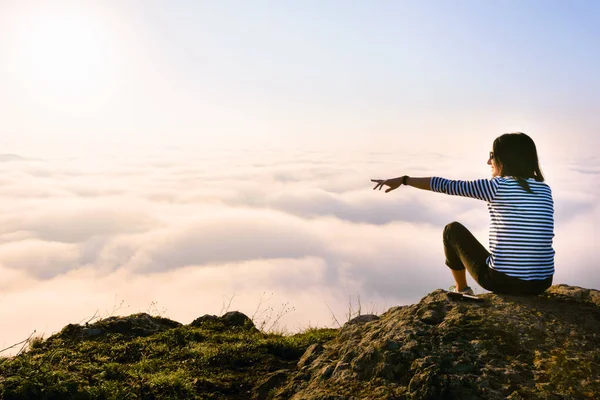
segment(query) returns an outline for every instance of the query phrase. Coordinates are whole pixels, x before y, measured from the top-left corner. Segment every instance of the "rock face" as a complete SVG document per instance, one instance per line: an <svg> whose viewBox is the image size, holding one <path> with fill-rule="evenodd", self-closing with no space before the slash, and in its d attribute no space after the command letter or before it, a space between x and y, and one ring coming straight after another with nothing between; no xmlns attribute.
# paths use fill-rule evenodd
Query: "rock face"
<svg viewBox="0 0 600 400"><path fill-rule="evenodd" d="M335 339L323 346L311 346L298 364L298 369L276 393L276 399L391 399L600 399L600 291L556 284L541 296L482 295L484 302L450 299L444 291L436 290L414 305L392 308L378 318L362 323L346 324Z"/></svg>

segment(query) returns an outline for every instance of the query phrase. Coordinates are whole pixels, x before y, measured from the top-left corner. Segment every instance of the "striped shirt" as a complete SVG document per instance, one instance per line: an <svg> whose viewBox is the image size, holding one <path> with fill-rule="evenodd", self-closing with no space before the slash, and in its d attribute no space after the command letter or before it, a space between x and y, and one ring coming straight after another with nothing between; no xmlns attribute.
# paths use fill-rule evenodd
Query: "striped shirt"
<svg viewBox="0 0 600 400"><path fill-rule="evenodd" d="M554 234L554 207L551 189L546 183L538 182L532 178L526 179L533 193L529 193L520 187L516 179L509 177L495 177L491 179L482 179L471 181L450 180L433 176L430 181L431 191L473 198L486 201L491 218L489 237L490 255L486 261L489 267L511 276L526 280L541 280L551 277L554 273L554 251L552 246Z"/></svg>

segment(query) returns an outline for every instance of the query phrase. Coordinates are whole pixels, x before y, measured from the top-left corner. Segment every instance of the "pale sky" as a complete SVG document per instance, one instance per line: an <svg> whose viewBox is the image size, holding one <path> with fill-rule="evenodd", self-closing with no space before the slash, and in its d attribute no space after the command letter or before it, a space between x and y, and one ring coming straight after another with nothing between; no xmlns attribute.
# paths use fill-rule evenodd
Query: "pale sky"
<svg viewBox="0 0 600 400"><path fill-rule="evenodd" d="M595 227L600 223L599 148L600 75L600 3L584 1L382 1L374 3L353 1L168 1L0 1L0 349L24 339L34 330L46 337L68 324L90 318L97 309L105 317L124 304L116 313L157 312L186 324L206 313L219 314L224 300L235 295L232 307L251 315L265 292L276 310L288 303L296 309L282 321L290 332L311 325L332 325L332 313L343 320L350 299L360 297L364 311L382 312L394 305L414 303L433 290L452 285L441 242L444 225L458 219L487 246L489 217L484 203L405 188L387 195L372 191L371 179L403 175L472 179L490 176L487 158L493 139L505 132L524 131L536 141L544 174L553 190L556 209L556 282L598 288Z"/></svg>
<svg viewBox="0 0 600 400"><path fill-rule="evenodd" d="M212 147L216 146L317 148L339 146L400 149L409 146L413 149L478 150L505 131L526 131L551 153L591 154L599 143L597 114L600 106L600 27L600 3L587 1L383 1L375 3L356 1L54 1L0 0L0 122L2 145L24 152L36 145L43 149L64 147L66 140L75 147L121 146L133 150L143 144Z"/></svg>

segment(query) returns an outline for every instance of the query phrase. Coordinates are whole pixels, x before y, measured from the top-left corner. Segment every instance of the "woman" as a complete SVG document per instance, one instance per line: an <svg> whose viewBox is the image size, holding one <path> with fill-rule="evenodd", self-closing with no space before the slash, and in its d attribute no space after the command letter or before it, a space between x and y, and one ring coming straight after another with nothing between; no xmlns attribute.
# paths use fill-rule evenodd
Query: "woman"
<svg viewBox="0 0 600 400"><path fill-rule="evenodd" d="M405 176L384 180L373 179L377 184L373 189L379 189L388 186L386 193L404 185L451 195L464 196L486 201L491 218L489 237L490 252L460 223L454 221L445 227L443 236L446 264L451 270L456 284L449 290L472 294L472 290L467 284L465 268L480 286L492 292L512 294L539 294L551 286L554 272L554 251L552 245L554 234L554 209L551 189L545 182L539 166L536 147L532 139L524 133L507 133L495 139L487 164L492 167L492 178L472 181L454 181L438 177L416 178Z"/></svg>

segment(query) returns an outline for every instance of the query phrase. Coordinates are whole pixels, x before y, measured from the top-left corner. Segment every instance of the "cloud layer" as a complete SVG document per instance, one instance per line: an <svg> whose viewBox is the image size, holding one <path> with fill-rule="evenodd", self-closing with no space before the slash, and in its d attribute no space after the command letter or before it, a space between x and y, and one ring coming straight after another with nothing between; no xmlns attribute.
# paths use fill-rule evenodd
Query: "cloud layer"
<svg viewBox="0 0 600 400"><path fill-rule="evenodd" d="M100 309L110 315L117 301L132 307L115 313L141 312L156 303L168 309L166 316L187 323L202 313L220 313L224 298L234 296L232 307L253 315L263 292L279 304L289 304L296 309L281 321L291 330L310 324L330 325L334 314L343 319L352 298L363 301L363 311L370 306L384 312L384 307L418 301L427 292L453 283L445 265L441 238L444 225L456 219L464 223L486 245L488 220L485 203L405 188L387 194L372 191L371 178L384 178L405 174L467 179L486 176L469 170L468 163L434 154L400 157L394 154L355 154L351 157L320 153L295 153L209 154L191 159L171 151L171 156L137 158L98 157L93 159L33 160L11 156L0 158L0 196L4 208L0 219L0 320L11 322L0 338L0 346L20 341L35 329L47 335ZM600 288L600 281L594 279L594 226L599 222L598 187L588 183L599 163L595 159L567 165L555 179L550 179L556 202L557 282Z"/></svg>

